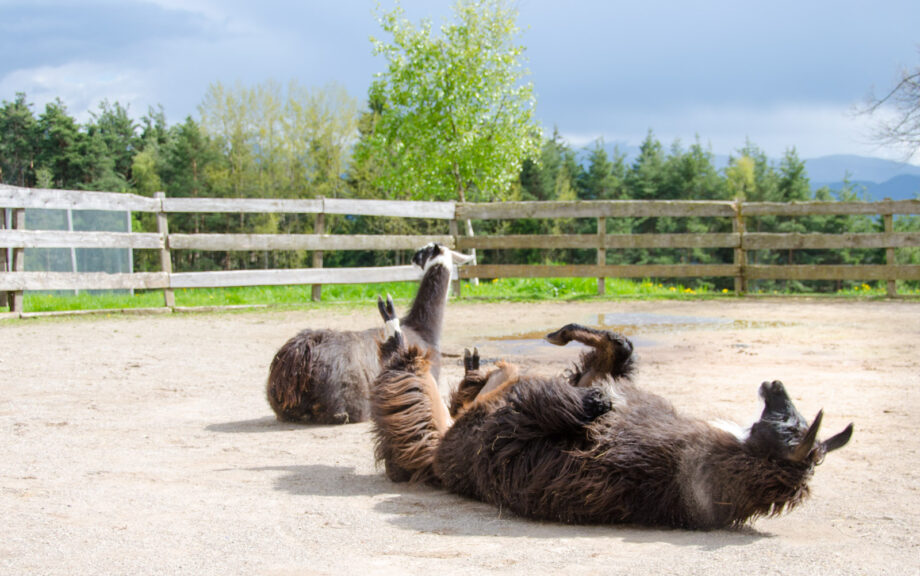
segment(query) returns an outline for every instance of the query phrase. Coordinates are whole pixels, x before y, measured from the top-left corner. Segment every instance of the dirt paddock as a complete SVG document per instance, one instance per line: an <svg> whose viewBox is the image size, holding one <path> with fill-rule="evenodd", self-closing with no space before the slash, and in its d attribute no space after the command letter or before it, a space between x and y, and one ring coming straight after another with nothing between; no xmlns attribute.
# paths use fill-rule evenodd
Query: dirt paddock
<svg viewBox="0 0 920 576"><path fill-rule="evenodd" d="M920 301L742 300L703 302L449 303L445 332L446 383L457 382L463 347L478 346L485 360L508 359L535 370L561 370L577 357L578 349L541 344L537 336L571 321L616 327L633 336L640 359L638 383L670 398L684 413L749 422L761 411L756 390L763 379L784 380L800 411L809 419L823 406L825 437L855 422L854 440L816 469L810 501L786 516L761 519L742 529L702 533L623 526L571 526L525 520L491 506L428 488L391 484L374 465L369 425L301 426L276 423L264 397L264 382L272 355L285 340L304 327L363 328L379 324L375 308L154 315L118 315L0 322L0 574L420 574L731 574L792 574L920 574L920 426Z"/></svg>

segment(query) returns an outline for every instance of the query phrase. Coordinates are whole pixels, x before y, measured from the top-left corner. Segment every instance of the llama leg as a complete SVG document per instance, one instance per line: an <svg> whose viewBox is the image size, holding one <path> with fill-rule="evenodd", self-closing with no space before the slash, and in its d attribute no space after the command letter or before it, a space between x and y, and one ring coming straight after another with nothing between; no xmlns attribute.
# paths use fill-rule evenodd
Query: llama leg
<svg viewBox="0 0 920 576"><path fill-rule="evenodd" d="M573 387L560 380L530 380L519 383L509 394L508 399L511 409L503 421L503 426L515 429L515 438L524 439L564 433L582 433L586 427L598 418L612 409L611 399L603 388L581 388Z"/></svg>
<svg viewBox="0 0 920 576"><path fill-rule="evenodd" d="M473 403L488 402L494 398L502 396L512 384L518 381L519 377L517 366L504 362L498 362L495 369L488 373L485 385L482 388Z"/></svg>
<svg viewBox="0 0 920 576"><path fill-rule="evenodd" d="M480 360L478 349L474 348L472 353L467 349L464 350L464 377L452 393L450 399L450 412L451 416L456 417L461 410L472 402L486 384L488 375L480 370Z"/></svg>
<svg viewBox="0 0 920 576"><path fill-rule="evenodd" d="M430 372L429 363L423 353L413 346L397 352L374 382L371 393L371 412L376 440L375 455L377 460L385 463L387 477L393 481L436 482L431 465L441 438L452 423Z"/></svg>
<svg viewBox="0 0 920 576"><path fill-rule="evenodd" d="M570 324L545 336L548 342L558 345L564 345L573 340L582 343L594 349L583 356L576 371L572 376L572 384L578 386L590 386L598 380L608 375L617 378L629 375L634 368L633 346L630 340L624 336L610 331L599 330L575 324Z"/></svg>
<svg viewBox="0 0 920 576"><path fill-rule="evenodd" d="M465 349L464 362L465 376L451 396L450 409L450 415L456 418L459 413L468 410L472 405L489 404L503 396L513 383L518 380L518 370L516 366L502 362L497 363L496 368L487 372L480 369L480 361L477 349L471 354Z"/></svg>

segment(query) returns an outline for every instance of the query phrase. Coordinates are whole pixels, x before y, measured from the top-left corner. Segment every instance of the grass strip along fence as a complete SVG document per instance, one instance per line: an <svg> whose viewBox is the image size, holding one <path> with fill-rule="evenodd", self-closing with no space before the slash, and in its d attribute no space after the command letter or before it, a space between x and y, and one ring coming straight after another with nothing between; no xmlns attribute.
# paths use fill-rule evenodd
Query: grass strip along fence
<svg viewBox="0 0 920 576"><path fill-rule="evenodd" d="M765 203L713 201L606 201L473 203L327 199L250 199L170 198L159 192L153 198L121 193L34 189L0 185L0 306L6 305L12 314L22 314L24 291L71 290L162 290L162 306L175 307L175 291L183 289L310 285L312 300L320 300L323 286L416 281L421 273L411 266L323 268L323 254L334 251L412 250L434 241L458 250L577 249L597 251L597 263L577 265L480 264L461 267L454 279L595 278L599 295L605 293L607 278L732 278L735 292L744 295L751 280L837 280L885 282L887 296L897 296L897 281L920 281L920 266L897 263L895 249L920 247L920 232L895 232L893 224L895 215L920 215L920 201ZM24 271L24 250L28 248L119 248L156 251L159 255L159 272L99 273ZM169 216L177 213L310 214L315 218L313 234L183 234L169 232ZM123 211L155 214L157 232L87 232L28 230L25 224L26 209L46 209ZM312 253L311 268L174 272L171 253L178 250L217 251L307 251ZM801 217L855 214L882 218L883 232L820 234L747 232L746 220L768 216ZM338 215L434 219L448 221L448 235L338 235L325 233L325 216ZM597 234L551 234L460 236L460 221L513 220L522 219L596 219ZM885 249L885 264L820 265L762 264L748 262L750 252L765 250L846 250L851 249ZM608 264L608 254L621 249L721 248L733 251L732 263ZM609 218L720 218L732 232L608 234ZM454 282L454 291L459 294L460 282Z"/></svg>

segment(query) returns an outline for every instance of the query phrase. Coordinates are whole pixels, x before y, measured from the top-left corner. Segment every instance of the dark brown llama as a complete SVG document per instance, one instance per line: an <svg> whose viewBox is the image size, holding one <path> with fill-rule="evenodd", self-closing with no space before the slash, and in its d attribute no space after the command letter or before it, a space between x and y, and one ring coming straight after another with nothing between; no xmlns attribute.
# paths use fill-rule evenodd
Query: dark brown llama
<svg viewBox="0 0 920 576"><path fill-rule="evenodd" d="M797 411L780 381L764 382L759 389L765 406L760 419L739 437L703 421L679 414L667 400L636 387L627 377L633 367L631 342L621 336L572 324L546 336L550 342L562 345L574 339L591 347L571 372L554 378L520 376L503 367L489 371L480 370L476 353L465 356L466 375L450 401L454 422L445 431L433 425L434 400L417 392L425 378L424 351L403 343L375 383L373 396L377 457L388 465L398 461L402 474L392 479L423 481L500 506L527 517L573 523L626 523L694 529L713 529L739 525L764 515L775 515L792 509L809 495L808 481L825 454L848 443L853 424L824 442L816 440L823 413L819 413L810 427ZM411 412L398 422L376 404L385 402ZM409 429L433 431L429 434L403 433Z"/></svg>
<svg viewBox="0 0 920 576"><path fill-rule="evenodd" d="M278 350L271 363L266 389L268 402L279 420L295 422L300 421L333 424L365 421L370 414L369 393L371 384L381 369L378 357L377 343L383 337L380 328L361 331L340 331L325 329L305 329L290 339ZM430 244L415 252L411 262L424 271L417 294L407 315L400 322L407 342L427 352L432 377L438 379L440 364L440 341L445 307L448 297L452 264L466 263L471 258L436 244Z"/></svg>

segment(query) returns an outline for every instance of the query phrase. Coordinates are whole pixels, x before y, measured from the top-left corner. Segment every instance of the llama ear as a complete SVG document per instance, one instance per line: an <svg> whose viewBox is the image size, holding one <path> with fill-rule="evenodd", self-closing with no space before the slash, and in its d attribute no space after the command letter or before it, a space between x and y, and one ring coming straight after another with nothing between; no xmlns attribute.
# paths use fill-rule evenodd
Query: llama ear
<svg viewBox="0 0 920 576"><path fill-rule="evenodd" d="M393 319L397 316L394 303L391 295L388 292L387 296L386 307L386 311L388 314L389 319Z"/></svg>
<svg viewBox="0 0 920 576"><path fill-rule="evenodd" d="M846 445L851 438L853 430L853 425L851 422L843 431L822 442L826 452L830 452Z"/></svg>
<svg viewBox="0 0 920 576"><path fill-rule="evenodd" d="M380 295L378 295L378 309L383 320L386 321L388 317L387 316L387 311L384 303Z"/></svg>
<svg viewBox="0 0 920 576"><path fill-rule="evenodd" d="M801 462L809 455L814 447L819 429L823 418L823 410L819 410L818 414L797 447L789 459L796 462Z"/></svg>
<svg viewBox="0 0 920 576"><path fill-rule="evenodd" d="M456 251L450 250L451 257L454 264L460 265L462 264L466 264L472 261L474 257L471 255L466 255Z"/></svg>

